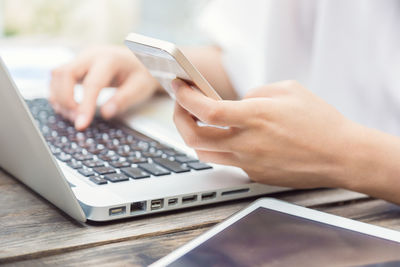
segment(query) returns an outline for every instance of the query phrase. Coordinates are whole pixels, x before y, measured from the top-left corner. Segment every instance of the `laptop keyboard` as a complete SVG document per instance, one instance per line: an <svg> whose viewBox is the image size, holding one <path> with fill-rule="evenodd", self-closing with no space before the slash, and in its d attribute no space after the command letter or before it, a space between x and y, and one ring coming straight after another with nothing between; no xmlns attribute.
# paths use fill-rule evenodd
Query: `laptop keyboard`
<svg viewBox="0 0 400 267"><path fill-rule="evenodd" d="M55 113L47 100L39 98L32 100L26 100L28 106L53 155L73 169L97 185L128 181L132 179L145 179L153 177L170 175L174 173L181 173L195 171L200 171L213 168L211 166L200 161L155 140L143 134L115 122L109 122L97 117L93 121L90 127L83 131L77 131L71 123Z"/></svg>

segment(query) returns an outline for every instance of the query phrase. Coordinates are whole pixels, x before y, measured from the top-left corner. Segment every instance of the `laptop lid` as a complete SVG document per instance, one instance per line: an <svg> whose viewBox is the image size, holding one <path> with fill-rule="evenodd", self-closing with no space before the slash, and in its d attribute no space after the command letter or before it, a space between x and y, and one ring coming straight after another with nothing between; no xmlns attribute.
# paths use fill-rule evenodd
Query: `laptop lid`
<svg viewBox="0 0 400 267"><path fill-rule="evenodd" d="M37 128L34 120L29 111L23 99L11 78L1 57L0 58L0 162L0 166L43 197L75 219L82 222L86 221L86 217L83 211L71 189L50 152L44 139Z"/></svg>

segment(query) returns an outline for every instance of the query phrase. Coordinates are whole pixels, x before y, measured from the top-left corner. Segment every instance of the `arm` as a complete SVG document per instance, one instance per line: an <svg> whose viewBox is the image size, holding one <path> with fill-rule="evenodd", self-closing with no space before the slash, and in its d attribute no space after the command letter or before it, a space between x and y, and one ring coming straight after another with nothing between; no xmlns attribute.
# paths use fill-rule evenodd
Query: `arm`
<svg viewBox="0 0 400 267"><path fill-rule="evenodd" d="M339 187L364 193L400 204L400 138L358 125L344 117L334 108L295 82L281 82L261 87L247 95L243 101L214 101L187 86L181 81L175 79L174 84L176 91L178 104L176 105L174 119L178 129L187 144L195 149L200 159L204 161L240 167L246 172L252 180L262 183L274 185L298 188ZM228 130L211 127L198 127L195 117L207 124L229 126Z"/></svg>

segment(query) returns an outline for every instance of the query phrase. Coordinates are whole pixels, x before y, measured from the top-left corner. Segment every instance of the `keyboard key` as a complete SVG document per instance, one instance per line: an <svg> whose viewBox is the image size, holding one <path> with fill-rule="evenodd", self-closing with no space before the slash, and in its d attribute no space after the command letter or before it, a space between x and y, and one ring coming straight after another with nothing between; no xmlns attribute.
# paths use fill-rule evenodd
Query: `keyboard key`
<svg viewBox="0 0 400 267"><path fill-rule="evenodd" d="M140 147L141 147L142 152L143 151L145 151L149 150L150 146L149 142L145 141L140 141L136 144Z"/></svg>
<svg viewBox="0 0 400 267"><path fill-rule="evenodd" d="M144 157L152 158L156 158L161 157L162 153L162 151L147 151L145 152L141 152L141 155Z"/></svg>
<svg viewBox="0 0 400 267"><path fill-rule="evenodd" d="M135 156L136 154L136 152L134 151L127 151L121 150L123 151L117 151L117 155L118 154L123 157L128 157Z"/></svg>
<svg viewBox="0 0 400 267"><path fill-rule="evenodd" d="M110 142L106 143L106 145L105 145L107 149L111 150L115 150L115 151L119 149L119 144L112 143L112 141L108 141Z"/></svg>
<svg viewBox="0 0 400 267"><path fill-rule="evenodd" d="M86 160L88 161L83 161L83 164L88 167L91 168L97 167L101 167L104 166L104 162L97 160Z"/></svg>
<svg viewBox="0 0 400 267"><path fill-rule="evenodd" d="M73 160L73 161L68 162L67 165L72 168L75 169L83 168L82 167L82 163L78 161Z"/></svg>
<svg viewBox="0 0 400 267"><path fill-rule="evenodd" d="M108 163L110 164L110 165L116 168L129 167L130 167L131 163L126 161L113 161Z"/></svg>
<svg viewBox="0 0 400 267"><path fill-rule="evenodd" d="M191 170L188 167L184 166L181 165L181 163L164 158L157 158L153 159L153 161L158 164L173 172L178 173L187 172Z"/></svg>
<svg viewBox="0 0 400 267"><path fill-rule="evenodd" d="M133 151L145 151L147 148L143 146L140 146L136 144L132 144L131 146L130 144L130 149Z"/></svg>
<svg viewBox="0 0 400 267"><path fill-rule="evenodd" d="M106 150L104 146L100 144L96 145L98 146L94 146L87 148L87 151L90 153L97 155L104 152Z"/></svg>
<svg viewBox="0 0 400 267"><path fill-rule="evenodd" d="M101 159L105 161L109 161L107 162L113 161L117 161L119 160L119 156L114 154L113 155L108 154L97 156Z"/></svg>
<svg viewBox="0 0 400 267"><path fill-rule="evenodd" d="M51 151L53 155L57 155L57 154L61 153L61 149L57 147L55 147L51 145L50 147L49 145L50 151Z"/></svg>
<svg viewBox="0 0 400 267"><path fill-rule="evenodd" d="M114 173L116 172L114 168L108 167L97 167L92 169L98 174L102 175Z"/></svg>
<svg viewBox="0 0 400 267"><path fill-rule="evenodd" d="M120 169L121 171L121 172L134 179L138 179L150 177L150 175L144 171L138 168L128 167L130 168L124 168Z"/></svg>
<svg viewBox="0 0 400 267"><path fill-rule="evenodd" d="M169 156L184 156L184 154L173 149L169 149L167 150L163 150L164 154L168 155Z"/></svg>
<svg viewBox="0 0 400 267"><path fill-rule="evenodd" d="M156 164L152 163L141 163L143 164L138 164L138 168L139 167L143 169L153 175L157 176L166 175L170 174L170 172L162 167Z"/></svg>
<svg viewBox="0 0 400 267"><path fill-rule="evenodd" d="M45 139L48 143L52 143L55 142L55 141L57 138L53 136L46 136ZM51 146L52 148L52 145Z"/></svg>
<svg viewBox="0 0 400 267"><path fill-rule="evenodd" d="M77 170L79 171L78 172L84 176L91 176L95 174L94 172L88 169L82 168Z"/></svg>
<svg viewBox="0 0 400 267"><path fill-rule="evenodd" d="M93 159L93 155L89 154L88 154L76 153L78 154L74 154L73 156L76 160L81 161L89 160Z"/></svg>
<svg viewBox="0 0 400 267"><path fill-rule="evenodd" d="M104 176L108 181L115 182L127 181L130 179L127 176L121 173L115 173L113 174L109 174Z"/></svg>
<svg viewBox="0 0 400 267"><path fill-rule="evenodd" d="M99 185L107 184L107 180L104 179L98 176L93 176L89 177L89 180Z"/></svg>
<svg viewBox="0 0 400 267"><path fill-rule="evenodd" d="M202 162L191 162L187 164L189 167L195 170L201 170L210 169L213 167Z"/></svg>
<svg viewBox="0 0 400 267"><path fill-rule="evenodd" d="M74 147L68 146L69 147L65 147L62 149L65 153L70 154L80 153L82 150L82 149L78 147Z"/></svg>
<svg viewBox="0 0 400 267"><path fill-rule="evenodd" d="M93 143L82 142L78 142L78 144L81 148L88 149L92 147L93 147Z"/></svg>
<svg viewBox="0 0 400 267"><path fill-rule="evenodd" d="M176 155L175 160L181 163L196 162L198 162L198 160L194 158L184 155L185 156L177 156Z"/></svg>
<svg viewBox="0 0 400 267"><path fill-rule="evenodd" d="M146 163L149 161L145 158L141 157L129 157L127 160L132 163L135 164L142 163Z"/></svg>
<svg viewBox="0 0 400 267"><path fill-rule="evenodd" d="M61 161L65 162L70 161L72 157L71 156L71 155L63 153L59 153L59 154L55 156Z"/></svg>
<svg viewBox="0 0 400 267"><path fill-rule="evenodd" d="M60 141L56 141L52 143L54 144L53 145L57 147L62 148L70 145L67 143L65 143Z"/></svg>
<svg viewBox="0 0 400 267"><path fill-rule="evenodd" d="M158 143L153 143L152 146L153 147L159 150L166 150L171 149L171 148L165 145Z"/></svg>
<svg viewBox="0 0 400 267"><path fill-rule="evenodd" d="M131 136L127 136L125 137L121 137L119 140L121 145L130 145L135 142Z"/></svg>

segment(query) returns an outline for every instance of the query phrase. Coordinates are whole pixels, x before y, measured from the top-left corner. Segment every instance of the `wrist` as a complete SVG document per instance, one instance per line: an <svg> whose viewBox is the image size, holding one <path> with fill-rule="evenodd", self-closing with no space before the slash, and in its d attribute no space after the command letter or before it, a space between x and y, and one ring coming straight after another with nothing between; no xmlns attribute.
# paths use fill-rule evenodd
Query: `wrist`
<svg viewBox="0 0 400 267"><path fill-rule="evenodd" d="M358 169L357 165L361 164L360 159L363 155L366 146L360 141L360 136L365 135L365 130L362 126L344 118L343 122L341 123L339 127L335 129L334 134L329 137L333 142L328 144L325 149L326 161L329 162L328 167L324 169L322 176L324 176L327 187L341 188L353 190L357 181L353 178L357 176L354 172Z"/></svg>
<svg viewBox="0 0 400 267"><path fill-rule="evenodd" d="M338 156L340 157L340 170L336 179L340 187L354 191L360 191L362 187L365 176L365 173L370 173L371 161L374 161L371 157L375 149L371 142L374 139L372 130L362 126L351 122L350 126L347 126L346 133L344 136L344 141Z"/></svg>
<svg viewBox="0 0 400 267"><path fill-rule="evenodd" d="M398 163L400 159L400 138L372 129L353 123L349 130L348 139L346 148L342 152L342 167L339 175L336 179L340 187L354 191L365 193L371 196L385 199L390 201L399 203L400 199L397 196L396 188L399 181L400 172L400 168Z"/></svg>

